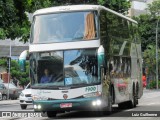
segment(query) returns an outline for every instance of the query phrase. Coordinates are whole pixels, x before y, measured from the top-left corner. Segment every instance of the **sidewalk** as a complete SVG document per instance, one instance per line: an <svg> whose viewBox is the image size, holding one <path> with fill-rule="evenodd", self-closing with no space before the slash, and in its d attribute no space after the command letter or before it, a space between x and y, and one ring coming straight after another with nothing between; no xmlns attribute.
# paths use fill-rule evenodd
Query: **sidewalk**
<svg viewBox="0 0 160 120"><path fill-rule="evenodd" d="M0 105L4 105L13 104L19 104L19 100L2 100L1 102L0 100Z"/></svg>
<svg viewBox="0 0 160 120"><path fill-rule="evenodd" d="M158 89L148 89L144 88L143 91L144 93L153 92L160 92L160 89L156 90Z"/></svg>

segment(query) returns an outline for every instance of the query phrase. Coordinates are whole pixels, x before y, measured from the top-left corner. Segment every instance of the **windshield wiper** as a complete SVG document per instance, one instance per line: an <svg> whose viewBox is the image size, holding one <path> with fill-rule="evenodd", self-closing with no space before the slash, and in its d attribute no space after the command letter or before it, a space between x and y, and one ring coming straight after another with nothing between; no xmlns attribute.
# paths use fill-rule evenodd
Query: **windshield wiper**
<svg viewBox="0 0 160 120"><path fill-rule="evenodd" d="M32 85L31 88L38 88L44 86L40 84L38 85Z"/></svg>
<svg viewBox="0 0 160 120"><path fill-rule="evenodd" d="M64 86L59 86L51 85L47 85L46 88L52 88L59 89L57 88L62 87Z"/></svg>

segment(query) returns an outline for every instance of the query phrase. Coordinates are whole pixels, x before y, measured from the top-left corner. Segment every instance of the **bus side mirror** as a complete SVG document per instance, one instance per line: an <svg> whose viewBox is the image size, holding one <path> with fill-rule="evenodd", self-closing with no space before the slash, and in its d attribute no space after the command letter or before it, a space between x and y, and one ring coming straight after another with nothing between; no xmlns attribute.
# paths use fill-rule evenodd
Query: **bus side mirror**
<svg viewBox="0 0 160 120"><path fill-rule="evenodd" d="M20 70L21 72L25 72L26 70L26 61L29 55L29 54L28 50L26 50L21 53L18 61L20 66Z"/></svg>

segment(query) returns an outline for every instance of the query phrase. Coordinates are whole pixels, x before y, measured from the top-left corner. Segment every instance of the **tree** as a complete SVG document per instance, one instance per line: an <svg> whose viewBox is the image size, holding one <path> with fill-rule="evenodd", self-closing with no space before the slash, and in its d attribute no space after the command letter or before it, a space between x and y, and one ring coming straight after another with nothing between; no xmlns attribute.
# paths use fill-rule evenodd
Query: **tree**
<svg viewBox="0 0 160 120"><path fill-rule="evenodd" d="M20 1L22 0L0 0L0 22L0 39L12 38L10 39L14 40L16 38L20 38L24 40L24 41L28 40L28 35L29 31L30 23L28 20L28 18L25 12L26 0Z"/></svg>
<svg viewBox="0 0 160 120"><path fill-rule="evenodd" d="M148 74L154 76L155 79L156 76L156 68L155 70L156 66L156 58L155 60L156 52L155 54L156 49L155 45L148 45L145 51L144 52L143 57L145 65L148 69ZM160 57L158 61L159 61L160 64ZM157 52L160 53L160 50Z"/></svg>
<svg viewBox="0 0 160 120"><path fill-rule="evenodd" d="M154 1L153 0L152 4L148 4L148 9L151 15L154 16L159 15L160 13L160 1L158 0Z"/></svg>
<svg viewBox="0 0 160 120"><path fill-rule="evenodd" d="M151 44L153 44L151 45L156 44L155 38L156 40L156 28L157 18L153 18L150 14L144 14L146 15L141 15L138 17L134 18L137 22L138 20L139 25L138 23L139 27L139 33L141 38L142 44L142 51L145 51L147 49L147 45ZM157 36L160 37L160 35ZM160 43L159 44L160 46Z"/></svg>
<svg viewBox="0 0 160 120"><path fill-rule="evenodd" d="M150 86L155 86L156 81L156 46L156 29L158 21L159 18L160 20L160 1L158 0L154 1L153 0L152 4L148 4L148 12L147 14L141 15L138 17L133 17L138 21L139 25L139 32L141 37L142 43L142 51L144 52L143 55L144 67L147 68L148 72L148 74L149 80L153 80L152 81L150 84L149 82ZM158 41L160 38L160 30L159 28L158 31ZM160 63L160 59L158 59L158 64ZM158 46L160 46L160 42L158 42ZM159 23L159 27L160 29L160 24ZM157 52L160 53L160 51Z"/></svg>
<svg viewBox="0 0 160 120"><path fill-rule="evenodd" d="M20 38L21 41L26 42L28 41L30 33L30 25L31 25L28 19L26 12L33 13L35 10L48 7L61 5L70 4L100 4L105 6L118 12L125 14L130 6L130 2L125 0L0 0L0 14L1 12L0 19L0 39L3 39L10 38L13 40L16 38Z"/></svg>
<svg viewBox="0 0 160 120"><path fill-rule="evenodd" d="M156 58L155 60L156 52L155 54L156 49L155 45L148 45L145 51L144 52L143 56L144 64L145 68L147 68L147 76L149 77L149 81L148 86L150 88L156 88L156 80L155 82L156 78ZM158 63L159 65L160 63L160 58L159 56ZM159 67L159 72L158 72L160 76L160 65ZM160 54L160 50L158 50L158 54ZM160 80L158 83L160 87Z"/></svg>
<svg viewBox="0 0 160 120"><path fill-rule="evenodd" d="M29 77L29 64L30 63L26 62L26 72L22 72L20 71L20 67L17 61L13 60L11 62L11 67L10 72L12 77L16 77L19 81L21 86L22 85L23 86L27 84L27 82L28 84L30 80ZM2 58L1 60L0 58L0 67L2 67L6 69L7 69L7 59L6 58Z"/></svg>
<svg viewBox="0 0 160 120"><path fill-rule="evenodd" d="M0 67L4 67L6 70L7 66L7 63L5 58L1 58L0 61Z"/></svg>
<svg viewBox="0 0 160 120"><path fill-rule="evenodd" d="M12 77L16 77L19 81L21 86L22 85L23 86L28 84L30 82L29 75L29 64L30 63L26 62L26 66L24 67L26 67L26 71L24 72L23 73L20 69L20 67L17 61L13 60L11 62L11 71L10 69L11 75Z"/></svg>
<svg viewBox="0 0 160 120"><path fill-rule="evenodd" d="M130 1L128 0L129 1L125 0L98 0L98 4L104 5L105 6L113 10L123 14L127 14L128 12L129 7L130 9Z"/></svg>
<svg viewBox="0 0 160 120"><path fill-rule="evenodd" d="M156 27L158 19L160 19L160 17L157 15L160 15L160 1L158 0L156 1L155 1L151 4L148 5L149 14L148 12L148 14L144 14L137 17L134 17L134 19L138 21L139 25L139 32L141 37L142 43L142 51L145 51L147 49L147 45L152 44L152 45L155 44L156 40L155 42L156 36ZM160 39L160 29L158 29L158 39ZM160 42L158 43L159 45L160 47Z"/></svg>

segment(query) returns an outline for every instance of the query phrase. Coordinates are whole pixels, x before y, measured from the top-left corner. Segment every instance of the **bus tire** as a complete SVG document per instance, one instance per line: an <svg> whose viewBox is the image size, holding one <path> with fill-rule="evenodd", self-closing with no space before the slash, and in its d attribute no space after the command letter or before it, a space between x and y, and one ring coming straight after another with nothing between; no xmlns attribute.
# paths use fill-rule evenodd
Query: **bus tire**
<svg viewBox="0 0 160 120"><path fill-rule="evenodd" d="M137 97L135 89L133 87L132 95L132 99L131 100L127 102L128 106L128 108L132 108L136 107L137 103L137 99L136 95Z"/></svg>
<svg viewBox="0 0 160 120"><path fill-rule="evenodd" d="M102 112L106 115L108 115L112 114L112 109L113 111L112 104L112 103L111 96L108 102L108 106L106 110L107 111Z"/></svg>
<svg viewBox="0 0 160 120"><path fill-rule="evenodd" d="M49 119L50 118L56 117L56 114L58 114L54 111L47 111L47 115Z"/></svg>
<svg viewBox="0 0 160 120"><path fill-rule="evenodd" d="M113 109L112 105L114 100L113 94L114 96L114 90L112 86L111 88L108 99L108 104L107 108L104 112L105 115L110 115L112 113Z"/></svg>
<svg viewBox="0 0 160 120"><path fill-rule="evenodd" d="M109 96L108 99L108 114L111 114L113 109L112 105L114 102L114 91L113 87L111 87L111 91Z"/></svg>
<svg viewBox="0 0 160 120"><path fill-rule="evenodd" d="M119 109L125 109L126 107L126 102L122 102L124 103L119 103L118 105Z"/></svg>
<svg viewBox="0 0 160 120"><path fill-rule="evenodd" d="M101 109L100 111L94 111L92 115L94 114L96 117L101 117L105 114L104 113Z"/></svg>
<svg viewBox="0 0 160 120"><path fill-rule="evenodd" d="M112 85L111 90L111 92L112 104L115 104L115 96L114 87Z"/></svg>
<svg viewBox="0 0 160 120"><path fill-rule="evenodd" d="M137 106L139 102L138 101L138 97L139 89L139 85L137 83L136 90L136 104Z"/></svg>

